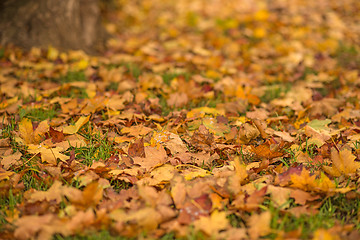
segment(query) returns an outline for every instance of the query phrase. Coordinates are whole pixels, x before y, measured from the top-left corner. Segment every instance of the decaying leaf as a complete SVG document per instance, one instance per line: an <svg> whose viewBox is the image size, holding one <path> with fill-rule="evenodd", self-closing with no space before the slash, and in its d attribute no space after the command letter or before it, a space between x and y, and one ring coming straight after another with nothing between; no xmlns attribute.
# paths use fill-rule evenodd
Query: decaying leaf
<svg viewBox="0 0 360 240"><path fill-rule="evenodd" d="M357 227L360 223L358 207L360 166L360 84L359 71L360 57L359 44L360 0L337 1L231 0L224 1L192 0L160 0L142 1L118 0L104 7L105 27L114 37L106 41L106 50L93 57L82 51L64 51L54 42L47 48L19 49L14 41L0 46L0 211L0 239L41 239L91 237L105 238L164 239L203 238L208 239L360 239ZM12 31L26 37L30 47L36 33L37 24L23 24L21 14L15 14L8 29L24 26L25 30ZM33 14L38 8L27 3L26 11L33 21L41 22L42 16L52 15L45 23L58 22L58 31L63 23L56 14ZM81 6L85 33L91 31L91 21L87 19L95 9L90 4ZM0 12L24 12L21 5L7 11L8 2ZM73 16L71 9L82 5L63 3L67 6L66 14ZM92 39L79 34L89 51ZM11 37L6 31L0 37ZM299 228L292 228L300 222Z"/></svg>

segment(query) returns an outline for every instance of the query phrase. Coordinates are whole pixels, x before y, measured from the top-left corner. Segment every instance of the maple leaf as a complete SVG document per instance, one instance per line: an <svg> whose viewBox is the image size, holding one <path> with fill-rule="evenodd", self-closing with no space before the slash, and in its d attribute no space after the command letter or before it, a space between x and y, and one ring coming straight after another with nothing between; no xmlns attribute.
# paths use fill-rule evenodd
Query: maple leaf
<svg viewBox="0 0 360 240"><path fill-rule="evenodd" d="M49 130L49 135L51 136L53 144L54 143L62 142L63 141L65 136L64 135L62 131L58 131L54 129L51 126Z"/></svg>
<svg viewBox="0 0 360 240"><path fill-rule="evenodd" d="M63 234L64 236L68 234L68 230L61 221L58 220L55 215L49 214L44 215L40 216L33 215L29 216L24 216L16 220L14 224L18 227L15 230L14 235L16 239L24 240L31 239L48 240L52 239L52 235L56 233Z"/></svg>
<svg viewBox="0 0 360 240"><path fill-rule="evenodd" d="M145 157L145 153L144 144L143 138L140 138L133 143L129 145L128 151L128 155L132 157L140 157L144 158Z"/></svg>
<svg viewBox="0 0 360 240"><path fill-rule="evenodd" d="M175 204L176 208L180 209L183 208L185 202L186 196L186 187L184 179L182 176L177 176L173 178L171 182L172 187L171 188L171 195Z"/></svg>
<svg viewBox="0 0 360 240"><path fill-rule="evenodd" d="M264 236L270 233L271 233L270 223L271 219L271 212L267 211L260 214L254 214L249 218L248 223L247 221L249 227L248 230L248 234L250 237L250 239L257 239L262 236Z"/></svg>
<svg viewBox="0 0 360 240"><path fill-rule="evenodd" d="M179 136L179 135L172 133L169 134L169 140L164 143L165 147L169 149L170 150L172 154L183 153L188 151L187 147L186 146L182 140Z"/></svg>
<svg viewBox="0 0 360 240"><path fill-rule="evenodd" d="M99 182L95 181L85 187L83 191L82 191L80 195L76 188L75 191L71 191L71 190L66 193L66 195L70 201L72 203L76 206L82 209L85 209L89 207L94 207L99 203L103 196L103 187L100 186Z"/></svg>
<svg viewBox="0 0 360 240"><path fill-rule="evenodd" d="M171 94L170 95L168 101L167 99L167 104L172 107L181 107L187 104L188 102L188 95L187 97L186 93L180 93L176 92Z"/></svg>
<svg viewBox="0 0 360 240"><path fill-rule="evenodd" d="M332 148L331 151L332 167L327 166L323 166L323 169L329 174L335 177L339 177L342 174L348 175L356 172L360 167L360 162L355 162L356 157L352 154L350 149L349 149L345 147L338 151L336 150L338 149Z"/></svg>
<svg viewBox="0 0 360 240"><path fill-rule="evenodd" d="M131 136L135 136L136 137L140 136L144 136L148 134L148 133L153 131L153 129L146 127L142 125L135 125L137 126L126 127L122 128L121 131L123 133L127 133Z"/></svg>
<svg viewBox="0 0 360 240"><path fill-rule="evenodd" d="M73 134L78 132L81 127L89 121L90 117L90 115L86 117L82 116L78 119L74 125L69 125L63 128L63 133L66 134Z"/></svg>
<svg viewBox="0 0 360 240"><path fill-rule="evenodd" d="M289 198L291 193L291 189L287 188L274 186L272 185L268 185L268 189L267 193L271 193L271 197L274 202L275 206L276 206L282 209L288 207L288 204L286 204Z"/></svg>
<svg viewBox="0 0 360 240"><path fill-rule="evenodd" d="M46 201L51 202L49 201L54 201L57 203L59 203L62 199L63 195L63 191L61 182L57 181L55 181L51 187L46 191L36 191L31 193L29 197L29 201L31 202L42 201Z"/></svg>
<svg viewBox="0 0 360 240"><path fill-rule="evenodd" d="M167 155L165 150L162 146L158 147L156 147L146 146L144 150L145 150L145 156L147 157L134 157L133 159L134 163L139 165L145 169L147 171L151 170L152 169L165 163L167 159Z"/></svg>
<svg viewBox="0 0 360 240"><path fill-rule="evenodd" d="M30 145L29 148L28 152L33 154L37 154L40 153L42 162L46 162L55 165L57 165L57 159L59 159L64 162L70 158L69 156L59 153L64 150L63 149L59 147L51 148L52 147L40 146Z"/></svg>
<svg viewBox="0 0 360 240"><path fill-rule="evenodd" d="M219 109L206 107L200 107L202 108L197 108L193 109L187 113L187 118L192 118L203 117L206 115L204 114L221 115L225 115L225 111L223 109Z"/></svg>
<svg viewBox="0 0 360 240"><path fill-rule="evenodd" d="M257 127L253 126L254 125L247 123L243 123L245 124L242 124L239 130L239 138L242 143L248 143L253 139L257 138L260 134L260 133Z"/></svg>
<svg viewBox="0 0 360 240"><path fill-rule="evenodd" d="M157 227L162 220L162 217L158 211L153 208L149 207L145 207L145 208L140 209L137 211L132 212L127 214L127 215L121 220L125 222L130 221L136 222L142 230L148 231L157 228Z"/></svg>
<svg viewBox="0 0 360 240"><path fill-rule="evenodd" d="M18 151L10 155L4 156L2 157L1 161L0 161L3 166L5 170L7 170L13 165L17 166L21 163L19 161L22 155L22 153Z"/></svg>
<svg viewBox="0 0 360 240"><path fill-rule="evenodd" d="M214 143L214 138L213 134L209 132L209 131L204 125L200 125L198 130L194 132L192 137L191 140L191 144L200 149L202 149L208 151L212 149L213 141Z"/></svg>
<svg viewBox="0 0 360 240"><path fill-rule="evenodd" d="M204 169L196 167L192 165L188 165L191 166L190 168L183 171L183 174L186 180L191 180L198 177L204 177L212 174L208 171Z"/></svg>
<svg viewBox="0 0 360 240"><path fill-rule="evenodd" d="M138 185L139 184L143 183L147 185L154 186L160 184L169 182L173 177L175 173L176 170L175 169L172 165L166 164L159 167L157 167L153 170L150 173L150 177L148 178L146 177L138 181Z"/></svg>
<svg viewBox="0 0 360 240"><path fill-rule="evenodd" d="M219 233L220 231L226 229L229 225L228 219L226 217L226 213L215 210L211 215L210 217L201 216L200 219L196 220L194 223L195 229L200 230L207 234L209 236L214 236L216 237Z"/></svg>
<svg viewBox="0 0 360 240"><path fill-rule="evenodd" d="M39 123L38 127L34 130L33 125L30 119L25 118L24 117L20 123L19 122L19 127L20 137L24 140L25 144L35 144L39 143L44 136L47 131L48 131L49 127L47 121L43 121Z"/></svg>
<svg viewBox="0 0 360 240"><path fill-rule="evenodd" d="M327 192L335 189L335 185L325 174L321 173L321 175L319 179L315 174L310 174L309 170L303 168L300 175L296 174L294 174L290 175L292 183L294 183L290 186L297 188L307 191ZM345 191L349 191L351 189L345 189Z"/></svg>

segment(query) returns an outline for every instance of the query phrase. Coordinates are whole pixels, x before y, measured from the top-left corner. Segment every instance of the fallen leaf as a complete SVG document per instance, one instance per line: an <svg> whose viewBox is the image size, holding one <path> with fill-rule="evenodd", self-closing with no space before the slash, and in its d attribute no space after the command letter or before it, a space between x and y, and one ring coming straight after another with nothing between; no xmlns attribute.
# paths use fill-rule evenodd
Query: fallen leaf
<svg viewBox="0 0 360 240"><path fill-rule="evenodd" d="M342 174L348 175L356 172L360 167L360 162L355 162L356 157L352 154L351 150L345 147L338 151L334 148L331 149L331 153L332 167L327 166L323 166L323 169L329 174L335 177L339 177Z"/></svg>
<svg viewBox="0 0 360 240"><path fill-rule="evenodd" d="M201 216L200 219L195 221L194 223L195 229L199 231L200 230L202 231L209 236L211 236L216 237L219 233L222 230L226 229L229 225L228 219L226 217L226 213L215 210L211 215L210 217Z"/></svg>
<svg viewBox="0 0 360 240"><path fill-rule="evenodd" d="M270 223L271 219L271 212L267 211L260 214L255 214L251 215L247 223L249 227L248 230L248 234L251 240L252 239L257 239L270 233L271 233Z"/></svg>
<svg viewBox="0 0 360 240"><path fill-rule="evenodd" d="M69 125L63 128L63 130L62 130L64 134L73 134L78 132L80 128L88 122L90 118L90 115L86 117L82 116L78 119L74 125Z"/></svg>
<svg viewBox="0 0 360 240"><path fill-rule="evenodd" d="M12 166L17 166L21 163L19 161L22 155L22 153L18 151L10 155L4 156L2 158L0 161L0 162L3 166L5 170L7 170Z"/></svg>

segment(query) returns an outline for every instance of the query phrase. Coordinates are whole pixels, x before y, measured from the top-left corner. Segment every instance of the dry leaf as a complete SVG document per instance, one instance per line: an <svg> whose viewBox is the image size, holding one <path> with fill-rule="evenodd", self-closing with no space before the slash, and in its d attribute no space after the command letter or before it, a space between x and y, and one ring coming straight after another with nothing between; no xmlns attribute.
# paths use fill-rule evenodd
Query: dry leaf
<svg viewBox="0 0 360 240"><path fill-rule="evenodd" d="M247 222L248 226L249 226L248 230L248 234L250 237L250 239L257 239L270 233L271 233L270 223L271 219L271 212L267 211L260 214L255 214L251 215L251 216Z"/></svg>
<svg viewBox="0 0 360 240"><path fill-rule="evenodd" d="M229 225L228 219L226 217L226 213L215 210L211 215L210 217L201 216L200 219L195 221L194 224L196 230L200 230L207 234L209 236L211 236L216 237L219 233L222 230L226 229Z"/></svg>
<svg viewBox="0 0 360 240"><path fill-rule="evenodd" d="M339 177L342 174L348 175L356 172L360 167L360 162L355 162L356 157L352 154L350 149L348 148L343 148L339 151L336 150L338 149L332 148L331 153L332 167L327 166L323 166L323 168L326 172L335 177Z"/></svg>
<svg viewBox="0 0 360 240"><path fill-rule="evenodd" d="M90 115L86 117L82 116L78 119L74 125L70 125L63 128L62 132L65 134L73 134L78 132L80 128L88 122L90 118Z"/></svg>

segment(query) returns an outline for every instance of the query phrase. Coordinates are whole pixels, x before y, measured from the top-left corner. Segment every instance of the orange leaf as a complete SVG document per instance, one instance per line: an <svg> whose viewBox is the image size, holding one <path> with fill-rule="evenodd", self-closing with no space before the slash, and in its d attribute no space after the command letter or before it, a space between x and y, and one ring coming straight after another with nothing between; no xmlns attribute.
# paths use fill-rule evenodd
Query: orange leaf
<svg viewBox="0 0 360 240"><path fill-rule="evenodd" d="M195 221L194 223L195 229L200 230L207 234L209 236L216 236L220 231L225 229L228 227L229 223L226 217L226 213L215 210L211 215L210 217L201 216L200 219Z"/></svg>
<svg viewBox="0 0 360 240"><path fill-rule="evenodd" d="M360 167L360 162L355 162L356 157L352 154L350 149L346 148L341 149L339 152L334 148L331 151L331 158L333 162L333 163L332 167L327 166L323 166L324 170L329 174L335 177L339 177L342 174L349 175L347 174L355 173Z"/></svg>
<svg viewBox="0 0 360 240"><path fill-rule="evenodd" d="M25 142L26 144L34 142L33 141L33 125L30 119L24 118L23 118L19 124L19 128L20 136Z"/></svg>
<svg viewBox="0 0 360 240"><path fill-rule="evenodd" d="M271 214L269 211L258 214L253 214L248 221L249 229L248 228L248 233L250 237L250 239L257 239L261 236L264 236L270 233L271 232L270 223L271 218Z"/></svg>

